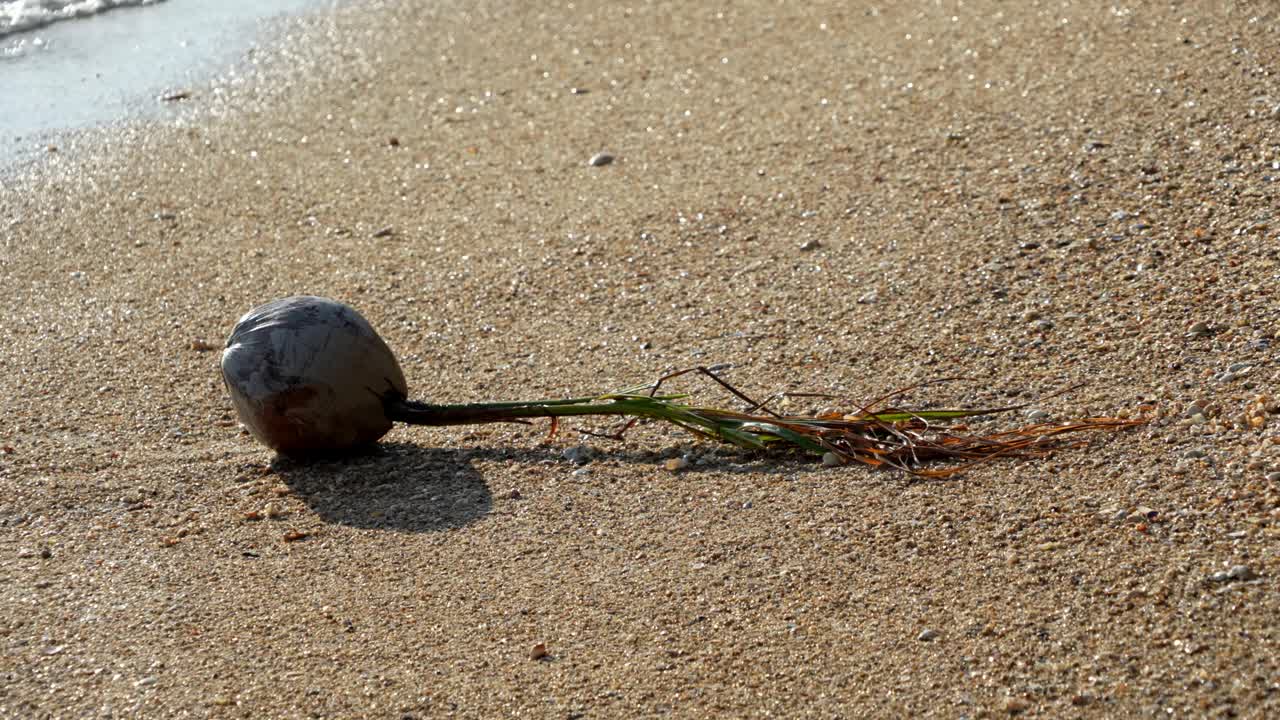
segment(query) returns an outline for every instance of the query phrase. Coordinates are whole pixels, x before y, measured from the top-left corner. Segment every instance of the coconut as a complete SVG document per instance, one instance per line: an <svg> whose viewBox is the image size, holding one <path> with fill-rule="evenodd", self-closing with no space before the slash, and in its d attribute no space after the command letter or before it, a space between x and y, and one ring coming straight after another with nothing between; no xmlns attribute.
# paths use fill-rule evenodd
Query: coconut
<svg viewBox="0 0 1280 720"><path fill-rule="evenodd" d="M284 454L295 455L337 451L374 443L393 426L386 409L387 402L407 397L407 385L401 369L391 350L360 312L342 303L323 297L297 296L276 300L248 311L236 324L221 356L221 371L240 420L260 442Z"/></svg>

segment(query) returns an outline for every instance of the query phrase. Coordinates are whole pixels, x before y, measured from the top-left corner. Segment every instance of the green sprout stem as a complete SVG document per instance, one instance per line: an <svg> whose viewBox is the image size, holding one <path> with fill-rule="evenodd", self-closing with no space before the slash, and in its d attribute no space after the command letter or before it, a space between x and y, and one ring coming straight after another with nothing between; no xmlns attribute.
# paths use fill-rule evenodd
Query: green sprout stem
<svg viewBox="0 0 1280 720"><path fill-rule="evenodd" d="M428 404L395 397L386 400L387 414L392 420L421 425L451 425L522 421L537 417L618 416L659 420L675 425L701 438L720 441L755 451L779 445L792 447L817 455L833 455L841 462L860 462L874 466L886 465L925 475L948 475L960 468L926 471L916 469L920 462L936 458L959 459L972 462L999 456L1041 454L1061 445L1053 440L1057 435L1086 430L1116 429L1141 424L1141 419L1093 418L1063 424L1040 424L984 436L971 436L963 426L942 426L935 423L1014 410L1022 406L982 409L909 410L892 408L875 411L867 409L848 415L786 416L763 411L757 403L749 413L686 404L684 394L654 395L657 385L594 396L549 400L456 404ZM745 400L750 400L709 372L705 373Z"/></svg>

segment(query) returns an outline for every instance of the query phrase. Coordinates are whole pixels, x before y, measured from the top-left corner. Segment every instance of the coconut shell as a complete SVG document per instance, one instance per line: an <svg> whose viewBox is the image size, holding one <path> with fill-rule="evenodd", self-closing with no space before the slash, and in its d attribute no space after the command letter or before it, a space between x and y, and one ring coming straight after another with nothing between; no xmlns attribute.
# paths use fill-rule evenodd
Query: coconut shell
<svg viewBox="0 0 1280 720"><path fill-rule="evenodd" d="M407 397L407 383L393 353L365 318L351 307L330 299L311 296L296 296L276 300L250 310L236 324L221 356L222 375L241 421L260 442L286 455L301 455L340 451L377 442L393 425L385 412L386 399Z"/></svg>

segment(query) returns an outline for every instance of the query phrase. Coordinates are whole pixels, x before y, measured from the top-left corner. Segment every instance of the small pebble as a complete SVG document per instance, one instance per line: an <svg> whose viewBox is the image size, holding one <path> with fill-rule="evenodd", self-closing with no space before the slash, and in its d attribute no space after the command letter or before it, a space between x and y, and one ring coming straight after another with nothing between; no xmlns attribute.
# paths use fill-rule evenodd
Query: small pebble
<svg viewBox="0 0 1280 720"><path fill-rule="evenodd" d="M821 241L814 239L808 239L798 246L801 251L811 251L822 247Z"/></svg>
<svg viewBox="0 0 1280 720"><path fill-rule="evenodd" d="M939 635L938 631L931 629L925 629L917 635L917 640L927 642L936 639Z"/></svg>
<svg viewBox="0 0 1280 720"><path fill-rule="evenodd" d="M1042 409L1031 409L1025 412L1025 417L1032 422L1043 422L1049 419L1050 413Z"/></svg>
<svg viewBox="0 0 1280 720"><path fill-rule="evenodd" d="M1210 327L1205 321L1199 321L1190 325L1186 330L1187 335L1197 337L1208 335L1210 332Z"/></svg>
<svg viewBox="0 0 1280 720"><path fill-rule="evenodd" d="M1019 714L1029 709L1032 705L1027 701L1020 698L1007 698L1004 704L1004 710L1010 714Z"/></svg>
<svg viewBox="0 0 1280 720"><path fill-rule="evenodd" d="M842 465L843 462L839 455L833 452L825 452L822 457L822 462L825 467L833 467Z"/></svg>
<svg viewBox="0 0 1280 720"><path fill-rule="evenodd" d="M530 650L530 660L542 660L549 657L549 652L545 643L539 642Z"/></svg>
<svg viewBox="0 0 1280 720"><path fill-rule="evenodd" d="M613 155L606 152L599 152L591 157L588 162L589 166L598 167L608 165L612 163L615 159Z"/></svg>
<svg viewBox="0 0 1280 720"><path fill-rule="evenodd" d="M1218 583L1241 582L1252 580L1257 578L1257 574L1251 567L1244 565L1236 565L1227 570L1214 572L1208 577L1209 581Z"/></svg>
<svg viewBox="0 0 1280 720"><path fill-rule="evenodd" d="M1271 482L1280 482L1280 471L1273 471L1265 474L1265 479Z"/></svg>
<svg viewBox="0 0 1280 720"><path fill-rule="evenodd" d="M1256 578L1257 574L1250 566L1244 565L1237 565L1230 568L1227 572L1227 577L1232 580L1239 581L1248 581Z"/></svg>
<svg viewBox="0 0 1280 720"><path fill-rule="evenodd" d="M1071 703L1073 706L1082 707L1091 704L1095 697L1089 693L1080 693L1075 695L1071 699Z"/></svg>
<svg viewBox="0 0 1280 720"><path fill-rule="evenodd" d="M672 472L677 472L688 468L690 464L688 460L683 457L676 458L668 459L664 464L665 469Z"/></svg>
<svg viewBox="0 0 1280 720"><path fill-rule="evenodd" d="M581 465L590 462L593 453L590 447L582 445L577 445L563 450L561 454L567 460L573 463Z"/></svg>

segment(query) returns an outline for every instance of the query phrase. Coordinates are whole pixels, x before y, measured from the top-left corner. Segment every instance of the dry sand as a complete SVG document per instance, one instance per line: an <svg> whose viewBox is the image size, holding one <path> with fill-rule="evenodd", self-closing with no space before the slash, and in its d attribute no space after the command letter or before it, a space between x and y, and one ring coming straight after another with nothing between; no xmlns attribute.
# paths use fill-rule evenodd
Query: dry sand
<svg viewBox="0 0 1280 720"><path fill-rule="evenodd" d="M777 3L529 3L441 0L389 3L294 24L282 47L261 49L240 73L193 93L184 123L101 132L64 145L1 191L4 379L0 385L0 715L7 717L528 717L1187 716L1279 714L1280 420L1275 407L1280 231L1280 16L1274 3ZM1153 424L1038 460L994 462L942 483L794 458L714 453L670 429L643 427L578 470L560 452L582 441L568 428L546 443L546 426L393 430L381 454L303 465L277 462L239 430L217 372L216 350L241 312L270 298L307 291L357 305L400 355L414 396L442 401L524 398L609 390L694 364L734 363L728 376L748 391L823 390L861 401L920 380L957 375L973 379L912 393L917 405L1029 401L1079 381L1088 387L1035 405L1057 418L1155 408ZM702 460L683 473L664 471L662 459L691 452ZM618 157L604 168L586 165L602 149ZM705 402L733 401L694 381Z"/></svg>

